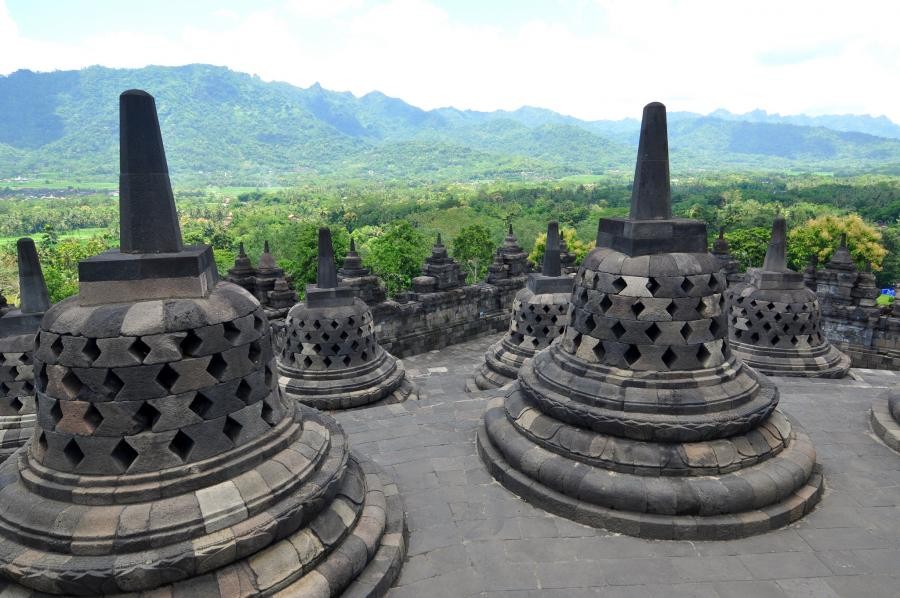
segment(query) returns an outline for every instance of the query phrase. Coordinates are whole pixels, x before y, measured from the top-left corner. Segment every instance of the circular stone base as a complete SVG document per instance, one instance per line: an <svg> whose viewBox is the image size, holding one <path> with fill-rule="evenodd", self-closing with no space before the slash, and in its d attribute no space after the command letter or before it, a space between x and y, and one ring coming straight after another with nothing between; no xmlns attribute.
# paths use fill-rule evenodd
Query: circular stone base
<svg viewBox="0 0 900 598"><path fill-rule="evenodd" d="M870 414L870 419L874 433L886 444L894 450L900 452L900 423L894 420L890 412L888 400L884 399L880 399L873 404Z"/></svg>
<svg viewBox="0 0 900 598"><path fill-rule="evenodd" d="M729 514L691 515L667 515L615 509L594 504L562 493L521 472L511 465L494 443L483 419L477 434L478 452L493 477L510 490L537 507L590 526L606 528L611 531L651 539L715 540L738 538L766 532L797 520L810 511L818 501L823 491L823 479L820 467L815 463L808 479L779 502L760 508ZM621 497L624 504L634 504L647 499L643 484L654 484L658 491L660 486L668 484L668 480L658 476L643 476L625 473L613 473L622 487L632 487L633 494ZM593 468L581 462L566 460L565 470L551 473L561 483L581 488L581 479ZM532 466L545 473L541 461L543 448L533 444L522 456ZM501 432L509 439L510 432L519 437L511 442L527 441L506 421ZM792 476L779 467L773 474ZM706 480L716 481L720 476L706 476ZM768 489L760 488L760 494Z"/></svg>
<svg viewBox="0 0 900 598"><path fill-rule="evenodd" d="M508 377L491 369L487 364L482 364L473 376L467 379L466 388L466 392L476 392L500 388L515 381L515 378Z"/></svg>
<svg viewBox="0 0 900 598"><path fill-rule="evenodd" d="M792 352L781 349L768 349L731 340L730 345L733 352L747 365L768 376L807 377L836 379L845 377L851 366L851 359L832 345L828 345L824 350L815 350L806 355L801 351Z"/></svg>
<svg viewBox="0 0 900 598"><path fill-rule="evenodd" d="M296 381L286 376L281 376L279 382L286 397L294 399L305 405L324 411L331 411L405 402L409 398L418 399L418 388L406 377L404 368L398 365L388 377L379 381L376 385L363 388L354 388L356 380L352 378L348 380L346 385L353 390L330 389L320 388L318 393L305 392L302 386L296 385ZM306 380L307 384L313 385L318 383L314 380ZM337 386L332 380L328 386Z"/></svg>

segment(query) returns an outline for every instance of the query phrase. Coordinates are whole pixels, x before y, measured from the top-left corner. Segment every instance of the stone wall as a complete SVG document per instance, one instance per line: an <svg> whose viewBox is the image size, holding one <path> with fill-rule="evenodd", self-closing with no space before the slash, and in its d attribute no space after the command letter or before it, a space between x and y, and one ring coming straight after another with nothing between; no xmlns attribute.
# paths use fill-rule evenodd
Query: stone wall
<svg viewBox="0 0 900 598"><path fill-rule="evenodd" d="M832 306L828 309L823 309L822 327L831 342L851 358L853 367L876 369L900 370L900 318L869 308L862 308L851 306Z"/></svg>
<svg viewBox="0 0 900 598"><path fill-rule="evenodd" d="M373 306L377 338L382 347L396 356L402 357L437 349L468 340L477 335L503 332L508 328L513 297L525 285L525 276L498 281L494 284L481 283L433 293L408 293L398 301L388 300Z"/></svg>

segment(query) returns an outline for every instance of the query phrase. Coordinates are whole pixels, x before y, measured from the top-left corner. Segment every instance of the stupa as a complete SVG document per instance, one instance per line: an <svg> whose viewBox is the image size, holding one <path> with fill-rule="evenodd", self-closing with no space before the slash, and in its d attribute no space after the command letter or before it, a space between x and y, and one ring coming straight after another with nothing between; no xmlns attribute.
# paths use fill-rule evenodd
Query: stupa
<svg viewBox="0 0 900 598"><path fill-rule="evenodd" d="M210 246L183 247L153 97L134 89L120 95L120 247L79 263L79 294L50 307L42 321L34 359L38 414L33 440L0 467L3 514L0 529L0 573L10 581L3 593L18 596L123 594L217 596L384 594L400 567L404 551L403 510L392 482L371 462L350 451L345 434L332 418L282 397L277 385L268 323L258 301L241 287L218 280Z"/></svg>
<svg viewBox="0 0 900 598"><path fill-rule="evenodd" d="M319 228L317 284L307 286L306 300L292 307L279 334L277 361L280 387L287 397L320 409L342 409L358 407L384 400L396 402L405 400L415 393L415 388L407 378L402 364L379 345L376 339L372 312L364 302L355 296L350 288L338 285L330 229Z"/></svg>
<svg viewBox="0 0 900 598"><path fill-rule="evenodd" d="M558 222L549 222L541 273L529 273L526 287L518 292L513 302L509 331L485 353L485 361L467 385L469 391L492 389L514 382L523 363L548 346L561 335L569 321L569 302L574 282L571 276L562 275L560 260L560 242Z"/></svg>
<svg viewBox="0 0 900 598"><path fill-rule="evenodd" d="M466 278L462 273L460 265L452 258L448 254L440 233L438 233L431 255L427 257L422 269L422 275L413 279L412 283L414 292L419 293L426 293L442 291L458 288L464 284Z"/></svg>
<svg viewBox="0 0 900 598"><path fill-rule="evenodd" d="M712 250L709 252L719 260L729 284L740 282L743 278L740 272L740 265L730 252L730 247L728 242L724 236L724 227L720 227L718 233L718 237L714 240Z"/></svg>
<svg viewBox="0 0 900 598"><path fill-rule="evenodd" d="M500 281L525 276L528 272L527 254L519 245L511 223L508 226L508 232L502 245L497 249L493 263L488 268L487 283L494 284Z"/></svg>
<svg viewBox="0 0 900 598"><path fill-rule="evenodd" d="M477 436L480 455L495 479L533 504L583 523L643 537L687 539L726 539L763 532L799 519L814 506L822 492L822 478L807 434L776 408L779 394L772 382L744 365L729 351L724 303L725 278L718 260L708 252L705 223L672 218L665 107L655 102L644 109L629 219L601 219L596 248L587 255L575 278L570 321L563 338L522 365L516 384L490 403Z"/></svg>
<svg viewBox="0 0 900 598"><path fill-rule="evenodd" d="M900 452L900 391L892 390L878 400L872 407L870 416L873 432L890 447L896 451Z"/></svg>
<svg viewBox="0 0 900 598"><path fill-rule="evenodd" d="M843 354L826 339L821 327L821 311L816 294L806 286L803 274L788 269L786 262L786 224L783 217L777 216L773 224L772 235L762 268L748 271L745 282L730 286L727 295L729 315L729 341L732 349L746 364L767 375L840 378L846 375L850 367L850 358Z"/></svg>
<svg viewBox="0 0 900 598"><path fill-rule="evenodd" d="M261 304L270 322L279 323L283 320L289 310L298 300L297 294L289 285L282 269L278 267L267 240L264 244L264 251L260 258L260 269L254 268L245 251L244 242L239 243L239 251L233 267L229 269L226 280L240 286L254 295Z"/></svg>
<svg viewBox="0 0 900 598"><path fill-rule="evenodd" d="M338 278L340 285L351 288L354 294L368 305L373 306L386 300L386 290L379 277L372 274L371 270L363 265L362 259L356 249L355 241L351 236L349 249L342 266L338 271Z"/></svg>
<svg viewBox="0 0 900 598"><path fill-rule="evenodd" d="M5 460L31 437L36 420L34 376L33 367L35 338L43 315L50 306L49 296L33 240L29 238L22 238L17 241L17 251L19 274L20 302L18 309L4 309L0 318L0 388L0 461Z"/></svg>

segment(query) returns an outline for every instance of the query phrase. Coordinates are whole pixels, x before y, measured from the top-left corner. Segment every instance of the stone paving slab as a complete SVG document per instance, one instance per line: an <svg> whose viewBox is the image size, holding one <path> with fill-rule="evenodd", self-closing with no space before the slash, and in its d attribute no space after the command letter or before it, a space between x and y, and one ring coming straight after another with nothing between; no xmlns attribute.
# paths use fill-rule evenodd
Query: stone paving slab
<svg viewBox="0 0 900 598"><path fill-rule="evenodd" d="M855 369L843 380L774 378L782 392L781 405L804 426L811 437L825 471L826 493L818 507L800 522L764 535L722 542L652 541L615 534L585 526L538 510L503 488L488 475L475 450L475 431L488 400L488 393L465 393L465 383L497 336L489 336L404 359L408 375L421 389L421 399L335 414L349 435L353 448L387 468L397 482L408 512L409 553L391 597L493 596L502 597L556 596L745 598L749 597L896 598L900 591L900 456L875 437L869 423L870 404L888 388L900 383L900 374L891 371Z"/></svg>

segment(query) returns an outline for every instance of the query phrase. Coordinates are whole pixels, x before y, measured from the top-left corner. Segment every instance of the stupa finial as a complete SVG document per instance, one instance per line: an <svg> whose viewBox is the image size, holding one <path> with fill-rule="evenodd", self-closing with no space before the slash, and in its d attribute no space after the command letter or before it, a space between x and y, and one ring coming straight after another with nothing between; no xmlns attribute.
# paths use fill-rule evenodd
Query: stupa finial
<svg viewBox="0 0 900 598"><path fill-rule="evenodd" d="M19 275L20 297L20 312L25 313L41 313L47 311L50 306L49 295L40 264L34 242L31 238L20 238L17 242L17 251Z"/></svg>
<svg viewBox="0 0 900 598"><path fill-rule="evenodd" d="M560 246L559 227L557 221L551 221L548 224L545 248L542 267L542 275L550 277L558 277L561 275L560 252Z"/></svg>
<svg viewBox="0 0 900 598"><path fill-rule="evenodd" d="M142 90L129 90L120 94L120 252L125 253L173 253L182 251L183 243L168 171L154 97Z"/></svg>
<svg viewBox="0 0 900 598"><path fill-rule="evenodd" d="M657 101L644 106L641 127L639 144L631 202L630 219L635 220L672 219L667 132L666 107Z"/></svg>
<svg viewBox="0 0 900 598"><path fill-rule="evenodd" d="M330 229L326 227L320 227L318 237L318 257L317 280L317 287L321 289L336 288L338 285L334 254Z"/></svg>
<svg viewBox="0 0 900 598"><path fill-rule="evenodd" d="M780 272L787 270L786 259L786 222L784 217L780 214L775 217L773 222L771 239L765 257L762 270Z"/></svg>

